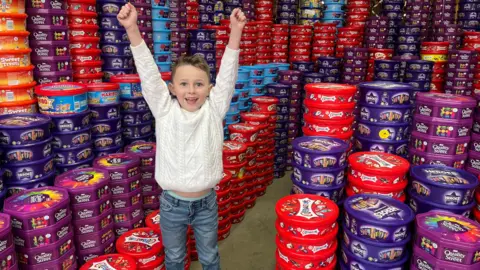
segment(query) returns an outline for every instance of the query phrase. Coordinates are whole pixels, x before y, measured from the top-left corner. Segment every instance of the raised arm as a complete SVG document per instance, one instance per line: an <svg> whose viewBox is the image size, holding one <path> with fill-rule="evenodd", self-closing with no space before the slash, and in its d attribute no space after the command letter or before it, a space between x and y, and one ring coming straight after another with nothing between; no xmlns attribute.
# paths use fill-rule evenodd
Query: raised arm
<svg viewBox="0 0 480 270"><path fill-rule="evenodd" d="M210 94L210 99L213 105L222 118L224 117L229 108L232 97L235 90L235 84L238 76L239 58L239 51L241 36L246 23L246 18L243 12L238 7L232 11L230 18L230 26L231 30L228 44L221 61L220 69L216 79L216 85Z"/></svg>
<svg viewBox="0 0 480 270"><path fill-rule="evenodd" d="M135 8L131 3L126 3L122 8L117 16L117 18L122 26L124 26L131 44L131 49L135 62L137 71L141 81L142 93L150 108L154 117L160 117L166 114L170 109L172 101L168 87L161 77L159 70L149 49L142 38L137 23L137 12Z"/></svg>

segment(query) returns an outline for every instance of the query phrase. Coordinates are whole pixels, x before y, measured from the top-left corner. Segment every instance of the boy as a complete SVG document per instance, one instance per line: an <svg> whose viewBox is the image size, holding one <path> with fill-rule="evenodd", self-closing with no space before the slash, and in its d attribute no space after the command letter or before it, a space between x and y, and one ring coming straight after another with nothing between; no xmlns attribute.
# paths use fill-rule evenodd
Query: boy
<svg viewBox="0 0 480 270"><path fill-rule="evenodd" d="M155 176L160 186L164 191L161 196L160 222L165 253L165 265L167 270L183 270L186 253L186 245L187 225L191 225L195 234L198 253L203 269L209 270L220 269L217 239L218 220L216 194L213 188L221 180L223 173L222 159L223 133L222 122L229 108L237 77L240 40L246 21L244 13L239 9L235 9L230 16L230 39L222 59L221 67L214 87L210 84L208 64L201 56L181 57L172 71L172 82L167 86L162 79L152 56L141 36L137 23L137 13L134 6L128 2L120 11L117 17L119 21L125 28L131 44L131 48L142 85L142 92L155 118L157 147Z"/></svg>

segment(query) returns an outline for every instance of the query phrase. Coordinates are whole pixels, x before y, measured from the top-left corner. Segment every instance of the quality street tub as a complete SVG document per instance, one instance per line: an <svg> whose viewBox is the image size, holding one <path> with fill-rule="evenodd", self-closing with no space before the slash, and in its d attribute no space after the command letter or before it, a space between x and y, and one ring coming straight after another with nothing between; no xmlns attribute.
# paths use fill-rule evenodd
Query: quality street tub
<svg viewBox="0 0 480 270"><path fill-rule="evenodd" d="M412 232L410 226L415 216L412 210L406 205L396 200L382 196L365 194L360 194L347 198L344 203L345 215L345 228L355 235L363 239L375 241L381 243L397 243L409 238Z"/></svg>
<svg viewBox="0 0 480 270"><path fill-rule="evenodd" d="M423 197L428 201L435 202L447 205L465 205L469 204L473 201L474 191L478 184L478 180L477 177L463 170L440 166L432 165L420 165L412 168L410 172L411 182L414 191L419 195Z"/></svg>
<svg viewBox="0 0 480 270"><path fill-rule="evenodd" d="M428 135L415 131L411 135L410 146L415 149L423 152L435 154L452 155L461 155L467 152L470 140L470 137L452 138L448 138Z"/></svg>
<svg viewBox="0 0 480 270"><path fill-rule="evenodd" d="M111 268L121 270L127 270L136 269L137 265L136 261L131 257L127 255L117 254L105 254L107 255L100 256L90 260L82 266L81 266L80 270L94 270L99 268L102 269L106 269Z"/></svg>
<svg viewBox="0 0 480 270"><path fill-rule="evenodd" d="M98 200L110 193L109 186L110 177L109 176L108 171L97 168L86 168L84 169L76 169L57 176L55 180L55 186L67 189L71 197L71 203L74 204L90 203Z"/></svg>
<svg viewBox="0 0 480 270"><path fill-rule="evenodd" d="M294 150L294 160L296 164L308 168L336 168L345 165L346 153L348 146L346 143L341 140L327 137L301 137L294 140L292 143Z"/></svg>
<svg viewBox="0 0 480 270"><path fill-rule="evenodd" d="M10 214L12 221L12 228L28 231L32 230L41 229L55 224L68 216L70 212L69 205L69 196L66 190L54 187L44 187L40 188L27 190L11 197L5 200L4 213Z"/></svg>
<svg viewBox="0 0 480 270"><path fill-rule="evenodd" d="M462 216L439 211L432 211L427 213L418 215L416 221L417 234L415 240L415 244L417 248L441 261L452 262L462 264L464 268L458 269L476 269L479 265L480 259L478 255L480 251L480 225L469 219ZM447 270L452 268L443 268Z"/></svg>
<svg viewBox="0 0 480 270"><path fill-rule="evenodd" d="M98 168L102 168L108 170L110 174L111 180L115 181L124 179L131 178L139 174L140 159L137 157L129 154L121 153L119 154L111 154L107 156L95 159L94 163L94 167Z"/></svg>
<svg viewBox="0 0 480 270"><path fill-rule="evenodd" d="M50 137L50 127L51 118L45 115L37 114L12 114L10 115L6 115L0 116L0 145L23 145L44 140Z"/></svg>
<svg viewBox="0 0 480 270"><path fill-rule="evenodd" d="M416 97L416 107L415 109L416 113L425 116L439 118L460 120L465 119L470 119L472 116L476 105L476 101L471 97L447 94L439 93L418 93Z"/></svg>

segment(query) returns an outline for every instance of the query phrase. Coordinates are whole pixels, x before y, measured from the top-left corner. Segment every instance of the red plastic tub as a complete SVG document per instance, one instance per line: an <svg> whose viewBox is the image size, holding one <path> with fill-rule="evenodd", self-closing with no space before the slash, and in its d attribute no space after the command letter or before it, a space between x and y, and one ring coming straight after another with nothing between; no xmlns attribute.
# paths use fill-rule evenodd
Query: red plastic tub
<svg viewBox="0 0 480 270"><path fill-rule="evenodd" d="M146 217L145 222L146 226L160 233L160 215L159 210L155 210Z"/></svg>
<svg viewBox="0 0 480 270"><path fill-rule="evenodd" d="M336 265L336 255L335 253L338 245L335 241L335 245L321 253L312 255L313 254L306 254L294 252L290 249L286 248L283 246L279 246L279 241L277 237L276 241L277 245L277 263L280 267L276 268L281 270L304 269L335 269ZM323 267L314 267L321 265Z"/></svg>
<svg viewBox="0 0 480 270"><path fill-rule="evenodd" d="M355 108L355 102L340 104L319 104L316 102L311 100L307 100L304 102L305 108L305 115L306 115L313 119L326 120L338 119L342 120L350 118L353 116L353 112Z"/></svg>
<svg viewBox="0 0 480 270"><path fill-rule="evenodd" d="M387 59L392 59L394 51L393 49L379 49L371 48L369 49L368 50L370 59L380 60Z"/></svg>
<svg viewBox="0 0 480 270"><path fill-rule="evenodd" d="M359 152L349 156L348 160L349 166L349 174L351 178L357 181L369 183L379 186L389 186L406 181L406 175L410 167L410 163L405 159L396 155L386 153L368 152Z"/></svg>
<svg viewBox="0 0 480 270"><path fill-rule="evenodd" d="M408 184L408 181L404 181L398 182L394 184L383 185L379 185L374 182L370 182L362 181L357 178L353 178L350 174L348 177L348 183L349 187L353 190L355 194L364 194L362 193L371 194L376 194L388 196L397 199L399 199L406 195L405 194L404 191Z"/></svg>
<svg viewBox="0 0 480 270"><path fill-rule="evenodd" d="M74 75L89 74L93 74L100 73L102 70L102 66L103 62L101 61L94 61L90 62L86 62L84 63L76 62L72 63L73 76Z"/></svg>
<svg viewBox="0 0 480 270"><path fill-rule="evenodd" d="M125 233L117 239L116 244L116 249L118 253L122 254L127 255L133 258L137 261L138 265L145 265L150 262L154 263L160 257L163 255L163 246L161 240L161 236L159 232L153 229L149 228L138 228Z"/></svg>
<svg viewBox="0 0 480 270"><path fill-rule="evenodd" d="M231 185L232 174L228 171L224 171L223 174L222 180L216 185L215 190L217 192L222 192L230 189Z"/></svg>
<svg viewBox="0 0 480 270"><path fill-rule="evenodd" d="M355 86L345 84L327 83L314 83L308 84L305 87L306 94L305 101L310 100L320 103L340 104L341 103L349 103L353 102L355 94L357 90Z"/></svg>
<svg viewBox="0 0 480 270"><path fill-rule="evenodd" d="M86 84L96 83L100 83L103 82L103 77L104 73L97 73L93 74L73 75L73 81L76 82Z"/></svg>
<svg viewBox="0 0 480 270"><path fill-rule="evenodd" d="M98 24L97 19L97 14L98 13L94 12L76 11L74 12L69 12L68 15L68 22L69 26L74 25L96 25Z"/></svg>
<svg viewBox="0 0 480 270"><path fill-rule="evenodd" d="M304 127L308 130L310 130L316 133L322 133L328 136L330 134L346 133L351 131L354 118L353 116L345 119L332 120L328 120L318 119L311 116L307 114L304 114L304 121L305 119Z"/></svg>
<svg viewBox="0 0 480 270"><path fill-rule="evenodd" d="M283 197L276 203L275 210L278 218L277 220L279 229L278 230L291 235L296 235L308 239L315 239L321 236L326 235L337 229L337 225L336 221L339 214L339 208L333 201L317 195L307 194L296 194Z"/></svg>
<svg viewBox="0 0 480 270"><path fill-rule="evenodd" d="M79 62L92 62L101 61L101 50L99 49L90 49L86 50L80 49L72 49L71 51L71 55L72 63Z"/></svg>
<svg viewBox="0 0 480 270"><path fill-rule="evenodd" d="M230 135L230 140L239 142L244 143L251 143L256 141L259 131L258 127L251 125L243 123L238 123L240 124L233 124L228 126L228 128Z"/></svg>
<svg viewBox="0 0 480 270"><path fill-rule="evenodd" d="M81 49L85 50L92 49L98 49L101 47L99 46L100 38L98 37L76 37L74 38L70 38L70 49Z"/></svg>
<svg viewBox="0 0 480 270"><path fill-rule="evenodd" d="M225 171L229 171L232 175L232 178L235 179L240 178L240 179L244 177L245 172L247 165L247 161L244 162L239 164L231 165L225 165L223 166Z"/></svg>
<svg viewBox="0 0 480 270"><path fill-rule="evenodd" d="M448 52L449 42L422 42L421 45L420 50L421 48L421 54L447 54Z"/></svg>
<svg viewBox="0 0 480 270"><path fill-rule="evenodd" d="M263 96L259 97L253 97L252 100L252 107L251 111L253 112L272 113L276 113L276 107L279 101L278 98L272 97Z"/></svg>
<svg viewBox="0 0 480 270"><path fill-rule="evenodd" d="M378 190L374 190L366 188L359 186L355 186L351 184L348 184L345 190L347 197L349 197L358 194L374 194L378 195L387 196L395 199L404 203L406 199L406 196L403 190L399 191L392 192L390 191L386 191L382 190L382 191Z"/></svg>
<svg viewBox="0 0 480 270"><path fill-rule="evenodd" d="M69 29L68 33L70 38L83 37L99 37L99 26L95 25L81 25L78 24L74 25L69 25Z"/></svg>
<svg viewBox="0 0 480 270"><path fill-rule="evenodd" d="M236 141L225 141L223 144L223 164L228 165L233 165L242 163L245 161L246 155L247 147L244 143Z"/></svg>

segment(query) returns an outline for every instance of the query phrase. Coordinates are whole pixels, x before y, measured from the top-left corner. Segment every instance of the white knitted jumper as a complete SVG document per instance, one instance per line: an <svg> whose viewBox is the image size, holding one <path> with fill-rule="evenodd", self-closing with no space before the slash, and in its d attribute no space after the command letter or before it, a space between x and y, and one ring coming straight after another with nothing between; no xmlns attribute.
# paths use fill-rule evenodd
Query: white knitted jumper
<svg viewBox="0 0 480 270"><path fill-rule="evenodd" d="M157 148L155 170L155 178L162 189L183 192L198 192L212 188L222 179L223 173L222 155L223 141L223 129L222 122L229 108L237 79L239 51L233 50L227 47L223 56L220 70L216 79L216 84L206 101L198 111L190 112L182 109L176 99L171 97L167 85L162 79L155 62L146 44L142 41L140 45L131 47L137 70L141 80L142 92L155 118Z"/></svg>

